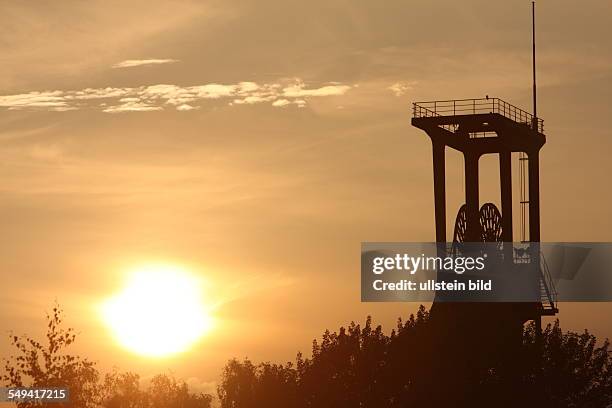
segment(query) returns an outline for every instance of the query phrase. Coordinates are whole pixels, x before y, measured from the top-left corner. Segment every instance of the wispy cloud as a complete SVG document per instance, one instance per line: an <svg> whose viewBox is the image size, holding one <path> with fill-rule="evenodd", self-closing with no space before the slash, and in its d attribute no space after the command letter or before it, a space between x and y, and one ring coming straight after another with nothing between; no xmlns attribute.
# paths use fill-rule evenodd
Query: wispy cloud
<svg viewBox="0 0 612 408"><path fill-rule="evenodd" d="M173 59L132 59L126 60L120 62L113 65L112 68L126 68L147 65L154 65L174 63L179 62L179 60Z"/></svg>
<svg viewBox="0 0 612 408"><path fill-rule="evenodd" d="M107 113L158 111L166 109L174 109L180 111L190 111L198 108L207 100L226 100L229 106L269 103L272 107L285 107L289 106L306 107L309 98L313 98L343 95L350 90L351 86L334 83L308 88L301 79L262 84L247 81L231 84L221 84L213 83L190 86L180 86L172 84L160 84L136 87L124 87L86 88L81 90L61 91L34 91L22 94L0 96L0 106L12 110L24 109L62 111L89 108L99 109Z"/></svg>
<svg viewBox="0 0 612 408"><path fill-rule="evenodd" d="M56 110L68 107L68 103L65 99L62 91L45 91L41 92L37 91L27 93L14 95L0 96L0 107L6 107L10 109L17 109L29 107L32 108L43 108L49 110Z"/></svg>
<svg viewBox="0 0 612 408"><path fill-rule="evenodd" d="M288 97L296 97L319 96L327 96L342 95L349 91L351 87L347 85L343 85L336 83L318 88L312 89L307 89L305 84L301 80L297 80L296 83L283 89L283 96Z"/></svg>
<svg viewBox="0 0 612 408"><path fill-rule="evenodd" d="M122 98L120 100L121 104L113 106L103 109L104 112L110 113L114 113L132 111L139 111L141 112L163 110L161 107L152 105L142 102L137 98Z"/></svg>
<svg viewBox="0 0 612 408"><path fill-rule="evenodd" d="M278 99L272 103L272 106L279 107L283 107L291 104L291 101L290 101L286 99Z"/></svg>
<svg viewBox="0 0 612 408"><path fill-rule="evenodd" d="M386 88L390 90L398 97L403 95L409 91L413 90L415 85L417 84L417 81L410 81L408 82L405 81L401 82L397 82Z"/></svg>
<svg viewBox="0 0 612 408"><path fill-rule="evenodd" d="M189 111L195 109L197 109L198 108L191 105L187 104L182 104L178 106L177 105L176 110L181 111Z"/></svg>

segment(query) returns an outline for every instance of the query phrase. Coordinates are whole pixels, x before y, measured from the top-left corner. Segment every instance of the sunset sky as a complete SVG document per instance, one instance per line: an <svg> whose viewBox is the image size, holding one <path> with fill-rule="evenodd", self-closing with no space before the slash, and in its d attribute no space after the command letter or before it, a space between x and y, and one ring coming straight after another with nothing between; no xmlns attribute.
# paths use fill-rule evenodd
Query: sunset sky
<svg viewBox="0 0 612 408"><path fill-rule="evenodd" d="M412 101L495 96L531 111L531 1L313 1L238 1L129 1L0 2L0 227L0 356L8 352L7 332L42 334L44 315L56 299L66 310L67 323L82 332L74 350L100 361L100 366L133 370L145 376L170 370L201 389L210 389L228 358L248 356L255 361L293 359L298 350L309 352L313 337L370 314L390 331L396 318L416 310L413 304L362 304L359 300L359 254L361 241L434 241L431 147L426 135L410 125ZM548 140L541 153L542 241L612 241L611 151L612 43L609 37L612 2L581 1L538 1L538 109ZM118 345L98 315L99 304L120 290L128 271L153 262L181 266L201 278L216 325L187 353L161 360L135 356ZM562 304L560 316L564 329L591 329L596 335L612 337L609 304ZM449 218L461 204L460 163L449 165ZM484 161L482 175L485 186L498 178L491 163ZM496 200L494 189L483 189L482 200Z"/></svg>

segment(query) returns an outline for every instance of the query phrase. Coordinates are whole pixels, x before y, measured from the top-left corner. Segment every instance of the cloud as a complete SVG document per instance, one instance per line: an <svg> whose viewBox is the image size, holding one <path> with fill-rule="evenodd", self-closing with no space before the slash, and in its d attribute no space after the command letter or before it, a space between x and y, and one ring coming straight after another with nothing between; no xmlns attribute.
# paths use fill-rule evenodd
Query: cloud
<svg viewBox="0 0 612 408"><path fill-rule="evenodd" d="M209 84L200 86L196 86L189 88L190 91L195 92L195 95L200 98L211 99L217 99L221 97L225 97L234 95L237 89L237 85L228 85L218 84L212 83L214 84Z"/></svg>
<svg viewBox="0 0 612 408"><path fill-rule="evenodd" d="M182 86L171 84L159 84L136 87L122 87L87 88L70 91L36 91L20 94L0 96L0 106L11 110L32 109L57 111L76 110L86 108L98 109L108 113L159 111L169 108L181 111L188 111L197 109L207 100L213 101L227 99L230 106L268 103L274 107L284 107L293 105L301 108L307 106L308 98L313 98L343 95L353 87L334 82L308 89L302 80L296 79L290 82L284 81L260 84L255 82L245 81L232 84L211 83L191 86Z"/></svg>
<svg viewBox="0 0 612 408"><path fill-rule="evenodd" d="M393 84L386 89L388 89L392 91L395 95L395 96L399 97L405 94L406 92L414 89L414 86L418 83L415 81L411 81L409 82L398 82Z"/></svg>
<svg viewBox="0 0 612 408"><path fill-rule="evenodd" d="M265 96L255 95L251 95L241 99L234 99L233 102L235 104L253 104L270 101L277 99L275 95Z"/></svg>
<svg viewBox="0 0 612 408"><path fill-rule="evenodd" d="M155 111L162 110L162 107L149 105L145 103L139 102L137 98L124 98L126 99L121 101L124 103L117 105L108 107L102 111L105 112L110 113L131 112L138 112Z"/></svg>
<svg viewBox="0 0 612 408"><path fill-rule="evenodd" d="M174 63L179 62L179 60L173 59L144 59L140 60L134 59L126 60L117 63L113 65L112 64L112 68L126 68L139 66L150 65L156 65Z"/></svg>
<svg viewBox="0 0 612 408"><path fill-rule="evenodd" d="M297 97L320 96L327 96L342 95L346 93L351 87L347 85L341 85L335 82L331 85L324 86L319 88L305 89L305 85L303 81L297 80L295 84L288 86L283 89L283 96L288 97Z"/></svg>
<svg viewBox="0 0 612 408"><path fill-rule="evenodd" d="M188 111L193 110L198 108L193 106L192 106L188 104L183 104L176 107L176 110L181 111Z"/></svg>
<svg viewBox="0 0 612 408"><path fill-rule="evenodd" d="M206 393L212 395L216 395L217 389L217 381L203 381L197 377L188 377L185 381L190 391L196 393Z"/></svg>
<svg viewBox="0 0 612 408"><path fill-rule="evenodd" d="M65 99L63 91L44 91L42 92L35 91L23 94L0 96L0 107L6 107L10 109L20 109L25 107L34 108L45 108L48 110L56 110L66 108L68 107L68 103Z"/></svg>
<svg viewBox="0 0 612 408"><path fill-rule="evenodd" d="M272 103L272 106L277 107L283 107L291 104L291 101L290 101L286 99L278 99Z"/></svg>
<svg viewBox="0 0 612 408"><path fill-rule="evenodd" d="M86 88L82 90L74 92L71 94L66 95L66 99L79 99L83 100L92 99L108 98L117 97L121 97L133 91L133 88L119 88L108 87L104 88Z"/></svg>
<svg viewBox="0 0 612 408"><path fill-rule="evenodd" d="M307 104L306 100L302 99L289 100L287 99L282 98L275 100L272 104L272 106L277 107L285 107L293 104L300 108L304 108Z"/></svg>

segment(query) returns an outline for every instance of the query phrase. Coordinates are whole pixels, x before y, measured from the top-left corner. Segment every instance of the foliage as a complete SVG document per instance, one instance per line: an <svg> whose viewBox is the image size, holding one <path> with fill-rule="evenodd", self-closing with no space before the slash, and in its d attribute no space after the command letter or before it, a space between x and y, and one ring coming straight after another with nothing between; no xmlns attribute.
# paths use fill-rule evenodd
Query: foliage
<svg viewBox="0 0 612 408"><path fill-rule="evenodd" d="M84 408L95 407L97 398L97 384L99 375L95 367L95 362L65 353L65 349L75 341L76 334L73 328L62 329L62 311L56 304L51 315L47 314L47 329L46 340L44 344L31 337L10 335L11 344L18 350L18 354L5 360L5 372L1 378L8 387L36 387L40 388L59 387L68 387L70 392L71 405ZM31 402L22 402L17 404L18 408L27 408L39 406ZM58 408L64 404L53 404Z"/></svg>
<svg viewBox="0 0 612 408"><path fill-rule="evenodd" d="M141 389L139 375L132 373L123 373L114 371L105 375L102 387L100 405L105 408L210 408L212 401L212 395L190 392L186 383L168 375L155 375L146 389Z"/></svg>
<svg viewBox="0 0 612 408"><path fill-rule="evenodd" d="M254 364L249 360L230 360L224 369L218 391L222 408L295 407L311 408L445 406L433 402L433 397L452 389L439 382L441 369L448 372L445 378L460 378L464 373L451 362L446 364L442 355L432 346L432 334L429 314L422 305L416 316L411 315L406 322L399 320L396 328L387 336L379 325L374 327L369 316L363 326L353 323L337 332L325 331L319 341L314 340L310 359L298 354L295 364L275 365L268 363ZM612 403L612 361L607 340L598 345L596 338L587 332L580 334L570 332L562 333L558 321L544 329L538 338L534 324L528 325L524 331L522 348L511 357L514 373L506 367L492 365L463 384L470 392L464 402L452 395L447 396L454 407L512 406L507 392L513 392L524 401L525 406L574 407L606 407Z"/></svg>
<svg viewBox="0 0 612 408"><path fill-rule="evenodd" d="M297 371L292 364L282 365L267 363L262 363L256 367L247 359L240 361L234 359L229 361L223 371L218 389L218 395L222 408L239 407L259 407L264 400L268 407L291 407L298 406L297 393Z"/></svg>
<svg viewBox="0 0 612 408"><path fill-rule="evenodd" d="M546 393L549 406L562 407L608 407L612 402L612 360L610 356L610 344L607 339L598 346L596 337L586 330L582 333L568 332L563 333L558 320L553 325L549 325L543 330L542 341L538 342L534 324L527 327L524 337L524 343L528 359L533 364L528 371L534 374L525 378L525 384L533 389L544 388ZM540 361L540 368L536 365Z"/></svg>
<svg viewBox="0 0 612 408"><path fill-rule="evenodd" d="M178 381L172 377L165 375L156 375L152 380L147 392L149 399L149 403L146 407L155 408L167 408L171 407L192 408L207 408L211 406L212 399L211 395L199 393L195 394L190 393L187 384L182 381Z"/></svg>
<svg viewBox="0 0 612 408"><path fill-rule="evenodd" d="M53 408L71 407L80 408L100 407L109 408L210 408L212 403L212 395L190 392L186 383L167 375L156 375L146 389L141 389L140 378L137 374L115 370L101 378L94 362L66 352L66 348L73 344L76 338L75 329L62 327L62 310L56 304L51 315L47 315L47 332L44 344L28 336L18 336L11 334L10 343L17 349L17 354L5 359L4 374L0 375L0 382L9 387L35 387L39 388L64 387L69 389L69 402L41 404L30 402L17 402L17 408L30 408L46 406Z"/></svg>
<svg viewBox="0 0 612 408"><path fill-rule="evenodd" d="M368 317L363 326L353 323L334 332L325 331L320 339L313 341L311 356L306 358L299 353L295 361L284 364L263 363L255 364L248 359L229 361L223 370L217 391L221 408L256 408L281 407L304 408L389 408L415 406L450 406L433 402L433 397L446 394L454 407L516 406L508 396L516 393L529 406L600 408L612 405L612 360L609 341L598 342L591 333L562 332L558 321L547 326L539 336L533 323L524 329L522 345L516 350L498 354L510 355L510 359L486 359L485 369L477 365L476 375L466 376L464 362L470 363L477 355L467 353L463 360L446 359L450 354L443 352L445 340L434 342L441 334L433 329L429 313L422 305L415 316L411 315L407 321L398 320L396 328L388 335ZM186 383L168 375L157 375L143 388L138 374L114 370L101 378L94 362L66 352L76 339L74 329L62 327L62 311L57 305L47 317L46 341L40 342L28 336L9 336L17 352L5 361L1 382L10 387L69 387L71 400L69 404L47 404L51 407L158 408L211 408L212 395L191 392ZM471 391L467 399L459 400L450 390L447 381L463 377L461 386ZM31 408L43 406L21 401L17 408ZM483 330L472 328L478 334Z"/></svg>

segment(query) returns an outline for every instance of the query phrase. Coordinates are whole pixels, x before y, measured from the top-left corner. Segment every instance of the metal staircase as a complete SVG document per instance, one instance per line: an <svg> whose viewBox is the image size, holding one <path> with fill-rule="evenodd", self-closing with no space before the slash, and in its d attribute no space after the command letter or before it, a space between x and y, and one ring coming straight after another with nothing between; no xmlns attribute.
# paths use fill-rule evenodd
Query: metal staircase
<svg viewBox="0 0 612 408"><path fill-rule="evenodd" d="M557 302L557 293L544 255L540 253L540 296L542 307L542 315L552 316L558 313Z"/></svg>

